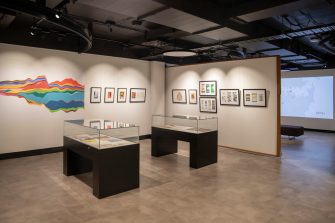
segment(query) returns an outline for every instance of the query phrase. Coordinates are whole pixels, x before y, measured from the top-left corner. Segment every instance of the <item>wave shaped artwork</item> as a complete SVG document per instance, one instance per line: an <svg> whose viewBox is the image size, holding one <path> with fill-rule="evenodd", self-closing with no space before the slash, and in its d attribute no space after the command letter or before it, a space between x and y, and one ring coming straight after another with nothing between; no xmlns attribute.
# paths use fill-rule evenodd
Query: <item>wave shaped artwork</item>
<svg viewBox="0 0 335 223"><path fill-rule="evenodd" d="M43 105L51 112L63 111L66 112L74 112L79 109L84 108L84 85L82 85L75 80L71 78L67 78L61 81L56 81L48 83L46 76L38 76L34 79L29 78L24 80L4 81L0 81L0 95L9 96L15 96L20 98L24 98L29 104L39 105Z"/></svg>

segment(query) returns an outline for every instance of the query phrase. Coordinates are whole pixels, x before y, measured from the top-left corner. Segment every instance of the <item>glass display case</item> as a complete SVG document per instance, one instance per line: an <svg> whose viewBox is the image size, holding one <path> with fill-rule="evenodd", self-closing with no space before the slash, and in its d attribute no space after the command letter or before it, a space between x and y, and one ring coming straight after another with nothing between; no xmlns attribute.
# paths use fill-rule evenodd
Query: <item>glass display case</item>
<svg viewBox="0 0 335 223"><path fill-rule="evenodd" d="M64 136L97 149L104 149L123 146L135 144L139 144L139 126L132 124L125 123L108 120L98 119L82 119L78 120L68 120L64 121L64 129L63 134Z"/></svg>
<svg viewBox="0 0 335 223"><path fill-rule="evenodd" d="M217 131L218 127L218 121L217 117L194 116L186 115L174 115L170 116L158 115L153 115L152 118L152 127L167 129L175 130L177 131L188 132L197 134L214 131Z"/></svg>

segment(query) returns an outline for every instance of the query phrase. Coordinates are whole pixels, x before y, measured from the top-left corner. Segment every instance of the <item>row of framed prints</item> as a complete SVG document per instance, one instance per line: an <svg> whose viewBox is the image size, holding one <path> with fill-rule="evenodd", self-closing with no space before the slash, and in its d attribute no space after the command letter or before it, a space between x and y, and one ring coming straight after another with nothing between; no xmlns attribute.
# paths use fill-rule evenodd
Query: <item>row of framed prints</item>
<svg viewBox="0 0 335 223"><path fill-rule="evenodd" d="M244 98L243 105L245 106L266 107L266 89L243 89L243 94ZM240 89L220 89L220 105L240 106ZM175 103L187 104L186 89L172 89L172 102ZM189 89L188 92L189 104L197 104L197 89Z"/></svg>
<svg viewBox="0 0 335 223"><path fill-rule="evenodd" d="M266 107L267 96L266 95L266 89L243 89L243 105L247 107ZM240 106L240 89L220 89L220 105L236 106ZM199 97L200 112L217 113L217 98L212 96L205 97ZM175 103L187 104L187 100L186 89L172 89L172 102ZM197 104L197 89L189 89L188 92L189 104Z"/></svg>
<svg viewBox="0 0 335 223"><path fill-rule="evenodd" d="M130 92L129 101L131 103L145 103L146 97L146 88L130 88ZM91 87L90 90L90 103L101 103L101 99L102 89L101 87ZM104 92L104 102L107 103L114 103L115 88L107 87L105 87ZM126 103L127 101L127 88L117 88L117 103Z"/></svg>

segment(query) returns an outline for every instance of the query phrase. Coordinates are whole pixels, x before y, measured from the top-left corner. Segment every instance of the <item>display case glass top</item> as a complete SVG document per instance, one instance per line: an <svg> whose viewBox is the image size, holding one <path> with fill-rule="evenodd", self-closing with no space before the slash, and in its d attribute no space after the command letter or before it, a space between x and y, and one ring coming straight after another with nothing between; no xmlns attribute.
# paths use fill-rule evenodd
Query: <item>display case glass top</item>
<svg viewBox="0 0 335 223"><path fill-rule="evenodd" d="M139 126L132 124L122 122L100 119L80 119L78 120L68 120L64 121L64 136L75 140L94 148L99 149L104 149L117 147L129 145L139 143Z"/></svg>
<svg viewBox="0 0 335 223"><path fill-rule="evenodd" d="M157 115L153 115L152 118L152 127L154 127L174 130L179 131L192 133L199 134L212 131L217 131L218 127L218 121L217 117L198 116L190 115Z"/></svg>

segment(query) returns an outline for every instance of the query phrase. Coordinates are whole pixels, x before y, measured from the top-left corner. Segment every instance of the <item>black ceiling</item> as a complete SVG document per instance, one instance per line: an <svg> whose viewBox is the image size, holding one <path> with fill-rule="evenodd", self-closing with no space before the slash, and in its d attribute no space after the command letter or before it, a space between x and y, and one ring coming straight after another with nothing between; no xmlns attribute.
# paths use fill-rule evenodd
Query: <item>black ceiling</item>
<svg viewBox="0 0 335 223"><path fill-rule="evenodd" d="M89 49L87 53L99 54L149 60L165 61L169 65L228 60L234 58L244 58L268 55L280 55L282 60L282 69L297 70L306 69L335 68L335 0L191 0L187 1L181 0L38 0L34 1L22 0L0 0L0 42L81 52ZM180 49L196 51L199 56L177 59L164 57L162 53L169 50L180 50ZM61 16L60 20L65 20L75 26L76 33L57 23L57 19L52 18L53 11Z"/></svg>

